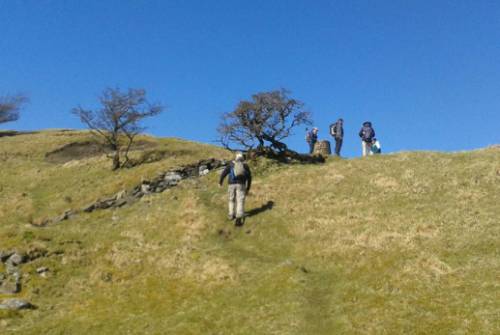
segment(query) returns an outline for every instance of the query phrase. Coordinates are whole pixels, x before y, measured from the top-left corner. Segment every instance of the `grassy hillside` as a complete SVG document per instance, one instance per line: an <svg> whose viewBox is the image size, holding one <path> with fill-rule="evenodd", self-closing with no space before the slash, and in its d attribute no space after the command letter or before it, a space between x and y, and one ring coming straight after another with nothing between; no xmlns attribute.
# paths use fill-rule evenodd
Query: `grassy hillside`
<svg viewBox="0 0 500 335"><path fill-rule="evenodd" d="M0 311L0 333L5 334L381 334L495 334L500 332L499 248L500 244L500 148L493 148L457 154L405 153L349 160L330 159L325 165L282 165L263 160L251 163L256 178L246 206L251 215L242 228L233 227L226 219L226 191L217 187L217 174L182 182L178 187L147 197L130 206L80 215L71 220L44 228L33 227L29 222L40 217L57 215L69 208L78 208L100 197L118 192L171 167L210 157L227 158L229 153L217 148L178 140L143 138L145 142L156 143L140 150L165 151L160 161L113 173L104 155L62 162L47 161L45 154L70 143L89 141L88 133L54 131L0 138L0 249L46 250L47 255L23 265L23 290L18 296L26 298L39 307L35 310L15 312ZM40 265L51 269L46 279L35 272Z"/></svg>

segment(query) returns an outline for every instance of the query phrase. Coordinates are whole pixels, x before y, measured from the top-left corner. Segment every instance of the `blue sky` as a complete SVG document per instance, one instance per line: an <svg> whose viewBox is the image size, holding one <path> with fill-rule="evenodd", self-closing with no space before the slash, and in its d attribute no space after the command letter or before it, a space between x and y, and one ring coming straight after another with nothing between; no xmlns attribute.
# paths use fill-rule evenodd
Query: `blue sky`
<svg viewBox="0 0 500 335"><path fill-rule="evenodd" d="M482 147L500 142L500 1L412 1L241 0L195 1L110 0L106 1L0 0L0 94L26 92L32 99L18 122L3 124L2 128L29 130L44 128L82 128L81 123L68 112L77 105L97 108L97 97L105 87L146 88L150 100L162 102L168 108L164 114L148 122L148 132L160 136L173 136L211 143L217 138L216 129L221 113L231 111L241 99L248 99L253 93L285 87L312 112L322 138L326 138L328 125L339 117L344 117L346 135L344 149L345 156L358 156L361 150L357 134L363 120L372 121L385 151L416 150L456 151ZM287 143L299 151L306 151L303 127Z"/></svg>

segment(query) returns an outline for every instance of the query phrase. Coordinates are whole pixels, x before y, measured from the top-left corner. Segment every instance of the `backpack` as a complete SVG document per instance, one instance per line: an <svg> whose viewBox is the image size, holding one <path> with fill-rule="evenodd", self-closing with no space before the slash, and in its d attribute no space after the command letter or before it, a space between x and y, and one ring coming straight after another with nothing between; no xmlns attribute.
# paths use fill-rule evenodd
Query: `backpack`
<svg viewBox="0 0 500 335"><path fill-rule="evenodd" d="M363 135L362 137L363 141L367 142L371 142L374 136L374 131L372 127L365 127L367 126L363 127Z"/></svg>
<svg viewBox="0 0 500 335"><path fill-rule="evenodd" d="M337 136L336 135L336 123L332 124L330 126L330 135L333 137Z"/></svg>
<svg viewBox="0 0 500 335"><path fill-rule="evenodd" d="M244 163L240 161L234 161L232 169L232 173L234 178L240 178L245 176L246 174Z"/></svg>

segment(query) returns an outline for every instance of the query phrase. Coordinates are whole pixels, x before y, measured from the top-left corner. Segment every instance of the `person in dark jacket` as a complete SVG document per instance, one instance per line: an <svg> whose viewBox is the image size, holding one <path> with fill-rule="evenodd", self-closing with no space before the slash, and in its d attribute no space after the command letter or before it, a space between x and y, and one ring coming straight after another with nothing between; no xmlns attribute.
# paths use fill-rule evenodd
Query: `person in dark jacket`
<svg viewBox="0 0 500 335"><path fill-rule="evenodd" d="M238 227L243 224L244 214L244 205L246 196L251 188L252 178L251 172L249 166L244 161L244 157L242 153L238 151L234 161L230 162L223 171L220 177L219 184L222 187L225 178L228 176L228 207L229 211L228 216L230 220L236 219L235 223Z"/></svg>
<svg viewBox="0 0 500 335"><path fill-rule="evenodd" d="M343 123L343 119L339 118L337 122L336 122L330 126L330 133L334 138L336 143L335 146L335 155L340 157L340 152L342 147L344 134Z"/></svg>
<svg viewBox="0 0 500 335"><path fill-rule="evenodd" d="M375 137L375 131L372 126L371 122L367 121L365 122L364 122L362 127L359 133L359 135L362 141L362 153L363 157L364 157L370 154L371 156L371 147L373 140Z"/></svg>
<svg viewBox="0 0 500 335"><path fill-rule="evenodd" d="M306 142L308 143L309 147L309 154L311 154L314 152L314 148L316 143L318 139L318 128L314 127L312 130L307 132L306 135Z"/></svg>

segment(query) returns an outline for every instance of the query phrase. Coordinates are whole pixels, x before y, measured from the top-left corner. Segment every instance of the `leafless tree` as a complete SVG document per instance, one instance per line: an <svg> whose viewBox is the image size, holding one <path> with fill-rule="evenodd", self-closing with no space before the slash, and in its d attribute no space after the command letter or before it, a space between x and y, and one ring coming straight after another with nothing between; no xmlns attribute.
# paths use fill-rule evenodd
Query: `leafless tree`
<svg viewBox="0 0 500 335"><path fill-rule="evenodd" d="M24 104L26 104L29 100L25 95L19 94L12 96L6 96L0 97L0 123L15 121L19 118L19 113Z"/></svg>
<svg viewBox="0 0 500 335"><path fill-rule="evenodd" d="M77 107L72 110L72 113L79 117L82 122L97 136L102 138L113 152L112 157L113 162L112 167L114 171L127 164L128 160L128 153L136 136L146 129L140 126L140 122L145 118L157 115L163 111L163 106L149 103L146 98L146 92L142 89L130 89L126 92L122 92L118 89L108 88L102 94L99 98L102 107L95 111ZM120 159L122 153L124 160Z"/></svg>
<svg viewBox="0 0 500 335"><path fill-rule="evenodd" d="M220 136L220 141L225 148L232 149L232 145L236 145L240 149L248 150L255 149L262 151L266 148L276 150L280 152L287 150L287 146L282 141L291 135L293 128L302 125L311 125L311 114L304 110L304 106L302 102L289 97L289 92L284 89L274 91L258 93L253 95L250 101L241 101L234 111L223 114L221 122L218 128L218 132Z"/></svg>

